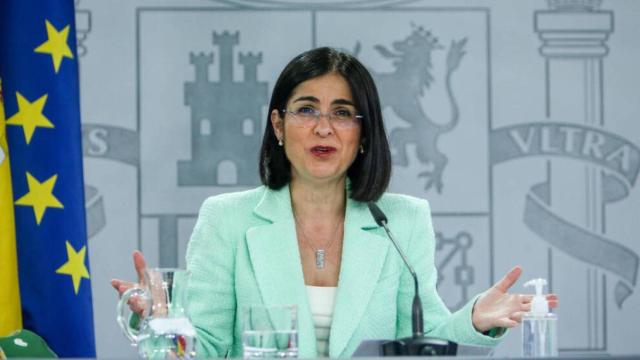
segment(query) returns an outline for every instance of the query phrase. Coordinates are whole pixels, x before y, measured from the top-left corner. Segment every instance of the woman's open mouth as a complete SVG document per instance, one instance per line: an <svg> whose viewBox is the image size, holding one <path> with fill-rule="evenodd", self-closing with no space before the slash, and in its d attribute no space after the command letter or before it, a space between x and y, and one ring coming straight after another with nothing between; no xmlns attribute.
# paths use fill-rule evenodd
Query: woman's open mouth
<svg viewBox="0 0 640 360"><path fill-rule="evenodd" d="M331 155L337 151L337 149L333 147L329 146L315 146L311 148L311 153L315 156L322 157L326 157Z"/></svg>

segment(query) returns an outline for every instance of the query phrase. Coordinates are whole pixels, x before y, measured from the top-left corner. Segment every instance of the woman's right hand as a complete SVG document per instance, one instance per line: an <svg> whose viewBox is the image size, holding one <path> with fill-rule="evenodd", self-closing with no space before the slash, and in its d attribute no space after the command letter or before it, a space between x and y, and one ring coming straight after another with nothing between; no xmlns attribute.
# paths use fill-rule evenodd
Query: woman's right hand
<svg viewBox="0 0 640 360"><path fill-rule="evenodd" d="M136 283L119 279L112 279L111 282L112 287L118 292L120 296L129 289L135 287L144 287L145 278L144 274L146 267L146 262L143 255L140 251L137 250L133 252L133 259L134 265L138 278L138 282ZM141 316L143 315L146 304L144 300L138 296L133 295L129 300L128 304L132 312L134 312Z"/></svg>

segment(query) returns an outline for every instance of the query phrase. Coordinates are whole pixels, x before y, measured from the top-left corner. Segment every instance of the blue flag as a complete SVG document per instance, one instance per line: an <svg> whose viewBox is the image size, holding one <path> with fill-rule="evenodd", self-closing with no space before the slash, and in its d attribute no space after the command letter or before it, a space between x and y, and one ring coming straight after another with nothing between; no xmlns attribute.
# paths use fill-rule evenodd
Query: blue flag
<svg viewBox="0 0 640 360"><path fill-rule="evenodd" d="M12 186L19 283L23 327L40 335L60 357L95 357L95 347L90 277L86 230L79 103L79 87L73 0L1 0L0 5L0 80L4 102L4 112Z"/></svg>

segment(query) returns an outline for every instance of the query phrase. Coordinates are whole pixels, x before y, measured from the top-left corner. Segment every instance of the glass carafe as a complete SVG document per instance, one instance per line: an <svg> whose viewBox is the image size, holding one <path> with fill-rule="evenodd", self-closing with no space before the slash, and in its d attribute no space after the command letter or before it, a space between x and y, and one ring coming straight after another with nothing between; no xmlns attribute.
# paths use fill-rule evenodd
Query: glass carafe
<svg viewBox="0 0 640 360"><path fill-rule="evenodd" d="M186 270L166 268L145 269L144 280L140 287L135 287L128 290L122 295L117 307L117 320L126 337L136 346L141 357L147 359L190 359L195 357L195 351L196 333L188 315L186 294L190 273ZM138 313L132 313L128 305L129 301L137 303L142 310Z"/></svg>

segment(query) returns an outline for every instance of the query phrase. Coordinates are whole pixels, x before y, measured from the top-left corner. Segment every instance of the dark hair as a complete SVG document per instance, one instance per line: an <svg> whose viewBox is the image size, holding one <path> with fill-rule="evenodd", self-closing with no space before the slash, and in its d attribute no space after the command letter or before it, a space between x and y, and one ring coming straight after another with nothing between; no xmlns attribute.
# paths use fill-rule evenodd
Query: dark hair
<svg viewBox="0 0 640 360"><path fill-rule="evenodd" d="M275 133L269 120L273 109L283 116L280 110L284 109L295 87L304 81L333 72L340 74L348 83L358 112L363 116L361 123L361 142L364 148L364 154L359 153L347 171L347 175L351 181L350 197L355 200L365 202L378 200L388 187L391 171L391 155L384 127L381 108L377 89L369 72L354 56L328 47L323 47L310 50L299 55L290 61L280 75L275 85L270 102L260 156L260 175L262 183L272 189L280 189L291 181L291 166L283 148L278 145Z"/></svg>

